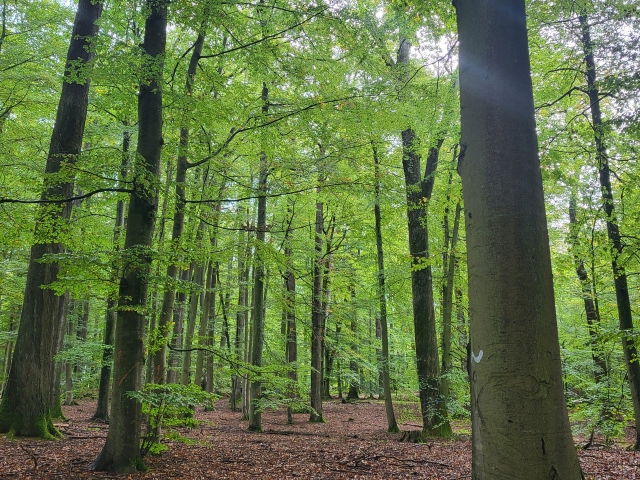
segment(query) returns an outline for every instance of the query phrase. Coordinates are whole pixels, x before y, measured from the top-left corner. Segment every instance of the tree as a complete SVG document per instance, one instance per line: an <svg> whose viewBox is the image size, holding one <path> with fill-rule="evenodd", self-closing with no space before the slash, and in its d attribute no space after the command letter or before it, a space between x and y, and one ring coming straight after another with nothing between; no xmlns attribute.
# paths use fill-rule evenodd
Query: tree
<svg viewBox="0 0 640 480"><path fill-rule="evenodd" d="M91 466L92 470L128 473L146 469L140 451L140 443L142 412L140 403L127 393L141 390L142 385L144 356L145 309L147 298L148 277L152 260L151 247L158 203L157 195L162 143L162 106L163 64L166 42L167 12L166 3L149 0L147 4L148 15L146 19L143 48L144 76L141 80L138 101L138 143L134 169L134 189L131 193L128 210L124 249L126 264L120 280L115 341L111 417L107 438L103 449Z"/></svg>
<svg viewBox="0 0 640 480"><path fill-rule="evenodd" d="M597 74L588 18L584 12L578 17L582 33L582 44L586 69L587 86L595 145L598 174L602 198L602 208L606 215L607 236L611 244L611 263L614 282L620 329L622 333L622 342L635 417L636 441L633 449L640 450L640 364L638 360L638 353L633 336L629 335L633 330L633 319L627 277L624 267L619 260L623 252L623 244L617 217L611 182L611 176L606 144L606 131L602 116L599 87L596 83Z"/></svg>
<svg viewBox="0 0 640 480"><path fill-rule="evenodd" d="M539 163L529 60L524 1L456 0L460 46L460 83L462 134L459 167L463 183L468 258L472 369L473 478L548 478L581 479L582 475L572 439L563 391L548 236Z"/></svg>
<svg viewBox="0 0 640 480"><path fill-rule="evenodd" d="M47 260L46 256L64 253L64 246L61 239L71 214L72 203L67 200L73 196L74 172L67 168L75 163L81 150L88 104L89 75L94 55L93 41L98 33L97 21L102 13L102 3L80 0L78 6L67 54L63 85L46 163L46 177L41 199L41 204L35 229L36 243L31 248L21 319L10 371L0 406L0 432L12 432L18 435L38 436L49 439L59 435L51 420L49 411L51 394L54 389L54 357L62 334L67 295L58 295L49 285L56 281L60 270L59 262Z"/></svg>

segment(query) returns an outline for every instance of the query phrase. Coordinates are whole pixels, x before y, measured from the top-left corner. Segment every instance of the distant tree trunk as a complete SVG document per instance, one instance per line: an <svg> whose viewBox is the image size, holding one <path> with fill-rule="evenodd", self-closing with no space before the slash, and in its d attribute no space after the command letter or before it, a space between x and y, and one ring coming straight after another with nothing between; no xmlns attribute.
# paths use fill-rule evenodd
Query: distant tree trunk
<svg viewBox="0 0 640 480"><path fill-rule="evenodd" d="M252 317L252 342L251 365L260 369L262 364L264 338L265 304L265 253L263 249L267 227L266 222L267 180L269 173L268 159L263 150L260 157L260 171L258 185L259 198L258 196L256 235L257 244L254 260L255 275L254 282L254 299ZM262 432L261 413L256 403L260 400L262 387L260 378L251 380L251 400L249 412L249 431ZM262 112L265 117L268 113L269 103L268 88L264 82L261 97L263 103Z"/></svg>
<svg viewBox="0 0 640 480"><path fill-rule="evenodd" d="M457 245L461 212L461 205L459 200L455 207L453 230L449 236L447 226L447 235L445 235L445 252L443 268L446 268L445 275L445 280L443 283L443 326L442 343L443 347L442 356L442 375L440 391L444 401L448 401L450 396L449 387L449 381L447 374L451 371L452 365L451 357L452 347L452 329L453 307L453 295L457 255L456 251ZM444 220L446 226L449 222L448 211Z"/></svg>
<svg viewBox="0 0 640 480"><path fill-rule="evenodd" d="M152 259L151 248L158 204L157 186L160 175L162 139L162 87L164 82L162 74L166 40L167 13L165 1L148 0L144 40L142 47L144 62L148 67L144 70L145 79L140 83L138 101L138 144L134 177L134 189L131 195L128 210L124 249L131 261L123 272L120 281L114 355L113 387L110 423L106 442L101 452L91 466L91 470L130 473L146 469L140 453L140 444L142 413L140 402L127 396L127 392L140 390L142 386L145 348L144 342L146 323L145 312L149 276Z"/></svg>
<svg viewBox="0 0 640 480"><path fill-rule="evenodd" d="M323 319L322 298L323 300L322 282L325 266L323 255L324 215L324 205L319 198L316 202L315 233L315 243L313 269L312 303L311 307L312 313L311 362L311 380L310 403L313 410L310 416L310 422L324 422L322 407L322 369L324 332L322 327ZM320 195L323 178L319 173L317 192ZM321 146L321 157L324 157L324 150Z"/></svg>
<svg viewBox="0 0 640 480"><path fill-rule="evenodd" d="M106 307L105 330L103 344L102 364L98 392L97 408L92 418L105 422L109 421L109 398L113 353L113 348L115 333L117 296L110 292L107 297ZM114 256L119 255L120 247L120 238L125 222L125 201L119 198L116 205L116 216L113 237L113 246ZM123 182L126 178L130 159L129 155L131 135L125 121L125 129L123 133L122 158L119 181ZM113 261L111 268L111 281L115 284L119 275L117 263Z"/></svg>
<svg viewBox="0 0 640 480"><path fill-rule="evenodd" d="M177 351L182 348L184 327L185 310L187 295L183 286L176 295L173 322L173 331L170 344L171 346L168 362L167 383L174 384L179 382L180 373L181 352ZM190 281L191 273L191 268L185 268L180 275L181 284L183 285Z"/></svg>
<svg viewBox="0 0 640 480"><path fill-rule="evenodd" d="M70 219L72 203L63 201L59 204L44 204L39 207L34 236L37 241L31 248L21 318L12 361L0 406L0 434L12 431L15 435L36 436L49 439L60 436L50 417L51 394L54 389L55 367L54 357L57 352L57 340L61 329L60 318L65 306L66 295L59 296L46 286L57 280L60 265L56 262L40 263L44 255L64 253L64 247L57 234ZM46 175L41 196L42 201L61 200L72 197L74 184L73 170L67 170L65 166L74 164L81 151L83 135L87 112L91 68L95 49L92 43L98 32L97 20L101 17L103 3L88 0L79 0L68 50L63 83L45 169ZM62 180L58 180L57 174L63 171Z"/></svg>
<svg viewBox="0 0 640 480"><path fill-rule="evenodd" d="M576 480L583 478L572 438L563 390L549 245L537 142L531 81L524 0L456 0L460 50L461 150L458 169L462 178L465 202L465 218L468 259L473 440L472 478L536 479L549 478Z"/></svg>
<svg viewBox="0 0 640 480"><path fill-rule="evenodd" d="M247 284L248 280L248 264L246 264L246 254L248 245L245 239L245 232L239 228L238 257L238 306L236 316L235 347L235 357L240 362L244 360L244 333L247 316L248 290ZM241 396L241 388L242 378L235 374L232 377L232 386L231 407L232 411L237 412L237 401Z"/></svg>
<svg viewBox="0 0 640 480"><path fill-rule="evenodd" d="M180 381L181 385L189 385L193 380L191 376L192 355L191 351L200 301L200 297L202 294L202 288L204 283L205 265L195 265L193 283L190 295L189 307L187 317L186 327L183 339L183 350L182 367ZM204 224L200 223L202 228L197 229L199 234L203 233Z"/></svg>
<svg viewBox="0 0 640 480"><path fill-rule="evenodd" d="M600 324L600 315L595 303L595 295L593 291L593 286L589 278L585 268L583 259L577 254L578 240L578 225L576 213L576 200L574 195L570 199L569 211L570 229L570 246L573 251L574 262L576 266L576 273L581 285L582 294L586 315L587 325L591 341L592 356L595 368L594 375L596 383L600 383L608 376L608 370L605 357L602 351L598 340Z"/></svg>
<svg viewBox="0 0 640 480"><path fill-rule="evenodd" d="M69 361L64 362L65 372L65 397L64 406L70 406L75 405L73 387L73 363ZM69 318L67 318L67 323L66 336L70 339L76 334L77 318L77 314L75 310L77 309L77 303L72 302L74 306L73 311ZM68 343L66 348L71 347Z"/></svg>
<svg viewBox="0 0 640 480"><path fill-rule="evenodd" d="M286 269L284 277L284 286L285 290L284 305L284 316L286 323L286 334L285 355L288 366L288 377L291 383L288 395L291 400L297 395L295 387L298 381L297 366L297 342L296 319L296 296L295 275L293 269L293 255L291 243L291 224L293 220L293 207L290 200L288 201L287 208L287 217L288 227L285 234L284 246L286 262ZM293 412L290 404L287 409L288 423L293 425Z"/></svg>
<svg viewBox="0 0 640 480"><path fill-rule="evenodd" d="M178 274L178 258L174 258L167 267L166 282L160 314L157 327L163 341L159 351L155 354L153 359L154 369L153 382L159 384L165 384L167 373L167 340L169 336L176 294L174 282ZM173 222L172 236L171 243L174 249L178 250L184 228L186 173L191 166L188 160L189 138L190 133L188 124L185 120L180 129L179 146L179 153L177 163L176 186L175 185L176 201ZM195 42L187 71L185 90L186 96L191 97L193 90L193 85L205 38L206 19Z"/></svg>
<svg viewBox="0 0 640 480"><path fill-rule="evenodd" d="M358 353L357 324L357 314L355 304L355 298L356 294L354 285L350 285L349 289L351 293L351 317L350 326L352 339L351 352L349 366L350 371L349 390L347 394L347 400L355 400L359 399L359 388L358 363L355 358Z"/></svg>
<svg viewBox="0 0 640 480"><path fill-rule="evenodd" d="M640 365L637 348L633 336L624 334L633 332L633 319L630 301L627 277L624 267L617 261L623 250L623 246L617 218L610 176L609 160L605 140L606 133L602 118L595 60L593 52L594 47L590 34L590 27L586 15L582 14L579 18L582 34L582 43L583 47L591 115L596 151L597 165L601 189L603 210L605 215L608 237L610 242L611 260L619 319L619 329L623 332L622 343L635 418L635 424L636 436L634 450L640 450Z"/></svg>
<svg viewBox="0 0 640 480"><path fill-rule="evenodd" d="M205 289L202 295L202 301L200 321L198 333L198 341L200 346L208 346L209 316L210 311L209 304L215 297L218 273L218 264L210 259L206 272L206 276ZM195 378L197 384L203 385L206 392L207 383L205 373L206 363L205 351L199 349L197 353Z"/></svg>

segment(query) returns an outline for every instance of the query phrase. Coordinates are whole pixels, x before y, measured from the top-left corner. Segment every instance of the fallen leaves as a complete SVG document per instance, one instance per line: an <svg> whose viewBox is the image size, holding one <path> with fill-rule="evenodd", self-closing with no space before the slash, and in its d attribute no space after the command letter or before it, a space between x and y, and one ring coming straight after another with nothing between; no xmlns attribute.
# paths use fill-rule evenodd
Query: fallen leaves
<svg viewBox="0 0 640 480"><path fill-rule="evenodd" d="M288 425L286 412L265 411L262 416L264 433L247 432L247 422L240 420L241 413L231 412L227 401L219 400L213 412L197 411L197 418L204 423L194 430L181 429L180 434L192 440L193 444L168 442L169 450L146 459L150 472L125 476L87 471L88 467L101 450L106 434L106 426L91 422L90 417L95 405L89 401L63 409L69 420L63 424L65 439L53 442L21 438L12 441L0 436L0 478L41 479L75 478L80 479L128 478L135 479L292 479L388 479L392 478L461 479L471 478L471 442L467 440L431 440L426 444L400 443L400 434L387 434L384 405L375 401L365 401L343 404L336 401L324 402L324 412L327 424L309 424L307 414L294 415L295 424ZM582 449L578 453L587 479L640 479L640 454L620 447ZM420 427L409 421L400 427L406 430L415 430Z"/></svg>

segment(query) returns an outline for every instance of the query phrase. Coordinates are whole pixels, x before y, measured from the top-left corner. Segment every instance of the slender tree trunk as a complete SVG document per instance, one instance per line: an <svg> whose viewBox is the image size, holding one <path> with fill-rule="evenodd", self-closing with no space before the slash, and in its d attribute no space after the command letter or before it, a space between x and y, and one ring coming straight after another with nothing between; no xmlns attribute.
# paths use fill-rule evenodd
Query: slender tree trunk
<svg viewBox="0 0 640 480"><path fill-rule="evenodd" d="M288 367L288 378L290 382L288 395L290 399L295 398L298 379L297 366L296 296L295 274L293 268L293 255L291 241L291 230L290 226L293 221L293 205L289 199L287 206L287 219L288 227L285 235L284 246L286 261L286 269L284 277L284 287L285 291L284 304L284 315L286 326L286 333L285 356ZM287 409L288 423L293 425L293 412L290 404Z"/></svg>
<svg viewBox="0 0 640 480"><path fill-rule="evenodd" d="M103 345L102 364L98 392L97 407L92 419L108 422L109 418L109 397L115 332L117 299L116 293L109 293L107 297L105 327ZM113 245L114 255L118 255L120 250L120 238L125 222L125 201L119 198L116 205L116 216L113 237ZM123 134L122 153L122 160L120 168L120 183L126 179L130 158L129 154L131 135L126 122ZM113 262L111 269L111 280L115 284L119 275L117 264Z"/></svg>
<svg viewBox="0 0 640 480"><path fill-rule="evenodd" d="M612 271L613 272L620 331L623 332L622 343L635 418L636 439L634 449L640 451L640 363L638 359L638 351L633 336L624 334L633 332L633 319L629 295L627 276L623 266L619 264L618 259L623 251L623 247L616 214L610 175L609 159L605 142L606 133L602 118L596 68L593 52L594 48L590 35L590 27L585 14L578 16L582 32L582 43L583 47L591 115L596 151L597 165L601 189L603 209L606 216L607 233L610 243Z"/></svg>
<svg viewBox="0 0 640 480"><path fill-rule="evenodd" d="M449 398L449 380L446 374L450 373L452 366L451 356L452 348L452 329L453 307L453 296L455 273L457 258L456 250L458 238L461 212L461 205L459 200L455 208L453 229L450 237L446 239L446 243L445 248L450 249L446 256L443 265L446 269L445 281L443 285L443 326L442 343L443 347L442 356L442 375L440 391L445 403ZM449 222L448 215L445 215L445 224Z"/></svg>
<svg viewBox="0 0 640 480"><path fill-rule="evenodd" d="M40 206L34 234L37 241L31 248L21 318L10 370L0 405L0 433L11 431L17 435L36 436L50 439L61 435L51 422L50 411L51 392L54 388L55 355L60 327L60 312L64 310L66 295L56 295L50 288L41 288L56 281L60 265L56 262L41 263L39 259L48 254L62 254L65 248L54 232L66 231L72 205L69 201L58 204L44 204ZM41 197L43 201L70 198L73 193L74 179L73 170L66 170L65 165L73 165L81 151L88 103L89 80L94 54L93 40L98 34L97 20L101 17L103 3L88 0L79 0L68 52L63 83L45 169L46 176ZM62 171L64 180L59 182L57 174Z"/></svg>
<svg viewBox="0 0 640 480"><path fill-rule="evenodd" d="M591 341L592 356L595 368L594 375L596 383L601 383L608 375L608 370L605 357L598 340L600 324L600 316L595 304L595 295L593 291L593 286L589 279L588 274L585 268L583 259L577 254L578 242L578 226L576 214L576 200L573 195L570 200L569 210L570 230L570 245L573 251L574 262L576 267L576 273L581 285L581 291L586 314L587 325Z"/></svg>
<svg viewBox="0 0 640 480"><path fill-rule="evenodd" d="M153 359L154 367L154 383L165 384L166 378L167 343L175 301L176 293L174 284L178 274L178 260L177 258L167 266L167 279L164 292L162 306L158 323L158 329L163 342ZM173 249L178 250L184 228L186 174L190 165L188 161L189 133L188 121L180 128L180 137L179 142L180 152L178 156L175 193L176 193L176 203L173 221L172 238L171 242ZM191 96L193 91L193 85L205 38L204 24L194 45L187 72L185 91L187 96Z"/></svg>
<svg viewBox="0 0 640 480"><path fill-rule="evenodd" d="M534 115L524 0L456 0L460 44L461 150L458 169L461 175L464 189L471 329L471 362L473 450L472 475L474 479L582 479L582 475L571 433L563 390L550 255Z"/></svg>
<svg viewBox="0 0 640 480"><path fill-rule="evenodd" d="M376 146L372 143L374 160L375 186L375 202L374 207L376 239L378 274L378 293L380 313L381 338L382 346L382 361L381 361L383 381L383 388L385 403L385 408L388 424L388 432L398 432L399 430L393 409L389 370L389 340L387 314L386 289L383 246L381 214L380 206L381 188L381 183L380 162Z"/></svg>
<svg viewBox="0 0 640 480"><path fill-rule="evenodd" d="M176 295L176 299L174 311L173 324L173 331L170 343L171 347L168 360L167 383L173 384L179 382L179 377L181 356L181 352L177 351L181 349L183 342L184 320L187 295L183 286ZM189 280L191 275L191 268L186 268L181 273L180 278L182 285L186 284Z"/></svg>
<svg viewBox="0 0 640 480"><path fill-rule="evenodd" d="M195 265L194 272L193 284L190 297L186 328L183 341L183 348L185 349L182 360L182 368L180 382L183 385L189 385L193 380L191 376L192 355L191 351L197 318L199 302L204 281L205 265ZM199 228L198 233L202 233L203 229ZM204 228L204 223L200 225Z"/></svg>
<svg viewBox="0 0 640 480"><path fill-rule="evenodd" d="M215 296L216 283L218 274L217 273L218 267L217 263L210 260L206 272L206 276L205 289L202 295L202 304L199 328L198 333L198 342L200 346L207 346L209 326L209 305L211 301ZM204 350L198 350L196 360L196 368L195 379L197 384L204 385L203 389L206 391L206 382L205 373L206 361Z"/></svg>
<svg viewBox="0 0 640 480"><path fill-rule="evenodd" d="M146 78L141 82L138 100L138 144L134 177L134 189L131 195L128 210L124 249L131 261L123 272L120 282L114 351L114 362L111 416L107 438L103 449L91 466L95 471L114 471L120 473L130 473L146 469L140 453L140 444L142 413L140 402L127 396L127 392L140 390L142 386L145 348L144 343L146 322L145 313L149 276L152 259L151 248L158 204L157 186L160 175L162 139L162 87L164 82L162 74L166 40L167 13L166 3L149 0L147 4L149 15L146 20L144 41L142 47Z"/></svg>
<svg viewBox="0 0 640 480"><path fill-rule="evenodd" d="M236 314L235 349L235 358L239 361L244 361L244 333L246 320L248 296L247 286L248 276L248 269L245 263L246 257L247 243L245 240L245 233L243 229L239 229L238 254L238 306ZM241 392L241 388L242 378L235 374L232 377L232 386L231 407L232 411L237 412L237 400L242 397Z"/></svg>
<svg viewBox="0 0 640 480"><path fill-rule="evenodd" d="M254 260L255 275L254 284L254 300L252 316L253 323L252 328L252 342L251 365L260 369L262 364L264 338L265 304L265 253L262 248L265 243L266 225L266 206L267 178L269 173L268 160L263 150L260 157L260 171L258 185L259 192L257 217L256 234L257 245ZM249 412L249 431L262 432L261 417L261 412L258 407L257 403L260 399L262 386L259 378L251 381L251 400ZM265 117L268 113L269 105L268 88L264 82L261 97L263 103L262 112Z"/></svg>
<svg viewBox="0 0 640 480"><path fill-rule="evenodd" d="M350 325L352 341L350 360L349 365L350 373L349 390L347 394L347 400L359 400L359 387L358 364L355 358L358 354L358 346L359 342L357 336L358 332L357 323L357 313L355 303L355 298L356 294L354 285L350 285L349 289L351 293L351 310L350 314L351 318Z"/></svg>
<svg viewBox="0 0 640 480"><path fill-rule="evenodd" d="M311 364L311 389L310 398L312 411L309 422L324 422L322 410L322 371L323 341L324 333L322 329L322 319L323 315L322 304L322 282L324 267L323 250L324 204L317 200L316 205L315 234L315 255L313 267L312 312ZM320 186L318 186L318 196L320 193Z"/></svg>

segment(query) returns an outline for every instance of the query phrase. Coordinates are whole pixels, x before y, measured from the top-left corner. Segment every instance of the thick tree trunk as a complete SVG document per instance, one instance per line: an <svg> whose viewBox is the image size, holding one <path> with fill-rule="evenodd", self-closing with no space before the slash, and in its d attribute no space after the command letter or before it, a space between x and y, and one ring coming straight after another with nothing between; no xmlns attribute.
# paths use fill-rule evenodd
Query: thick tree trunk
<svg viewBox="0 0 640 480"><path fill-rule="evenodd" d="M110 424L106 441L102 451L91 466L92 470L131 473L146 468L140 454L140 444L142 413L140 402L127 396L127 392L138 391L142 388L145 349L144 342L146 323L145 315L149 274L152 260L151 248L158 204L157 186L160 175L162 139L162 109L163 63L166 41L167 12L165 1L148 0L147 4L149 15L146 20L143 47L146 79L141 82L138 100L138 140L137 157L134 173L134 188L130 198L124 248L125 254L131 259L120 280L114 354L113 386Z"/></svg>
<svg viewBox="0 0 640 480"><path fill-rule="evenodd" d="M45 255L63 253L64 247L54 232L66 231L65 225L70 217L72 203L64 202L59 204L42 205L39 210L34 237L39 241L32 246L28 268L21 318L9 375L0 405L0 433L11 431L18 435L37 436L50 439L60 435L51 422L50 405L51 392L54 388L54 360L60 328L60 312L64 310L65 295L56 295L50 288L41 288L56 281L59 269L58 262L43 263L39 261ZM43 201L64 199L72 196L74 180L72 171L65 170L62 184L54 178L65 166L74 164L81 151L84 128L87 113L90 71L94 54L94 47L91 43L98 33L97 21L102 13L102 3L89 0L79 0L68 52L63 84L46 165L46 176L41 197Z"/></svg>
<svg viewBox="0 0 640 480"><path fill-rule="evenodd" d="M572 438L563 391L548 234L538 152L529 60L524 0L456 0L460 44L460 80L462 133L459 166L464 191L471 329L471 360L473 449L472 473L473 479L581 479L582 475Z"/></svg>
<svg viewBox="0 0 640 480"><path fill-rule="evenodd" d="M115 334L117 298L115 294L110 293L107 298L105 326L102 361L98 393L97 407L92 419L108 422L109 418L109 396ZM119 199L116 206L116 216L113 237L113 249L117 256L120 250L120 238L125 222L125 200ZM122 161L120 169L120 181L125 180L130 160L129 152L131 135L129 130L125 130L123 134L122 153ZM118 267L115 262L112 266L111 280L115 285L118 275ZM125 121L125 129L127 125Z"/></svg>
<svg viewBox="0 0 640 480"><path fill-rule="evenodd" d="M374 208L378 273L378 293L380 313L380 319L382 350L382 357L381 361L383 382L383 390L385 402L385 408L388 424L388 432L398 432L399 430L393 408L391 392L389 369L389 351L386 291L383 243L381 222L380 199L381 194L380 169L380 162L375 144L372 144L374 160L375 186L375 203Z"/></svg>
<svg viewBox="0 0 640 480"><path fill-rule="evenodd" d="M596 151L597 165L601 189L603 209L606 216L607 233L610 243L612 271L613 272L620 331L623 332L622 343L635 418L636 439L634 449L640 451L640 363L638 359L638 351L633 336L624 334L633 332L633 319L629 295L627 276L623 266L619 264L618 259L624 250L617 220L610 176L609 160L605 142L605 127L603 123L600 105L600 93L596 82L597 76L595 61L593 53L594 46L591 40L588 19L585 15L580 15L579 20L582 32L582 40L590 106Z"/></svg>

